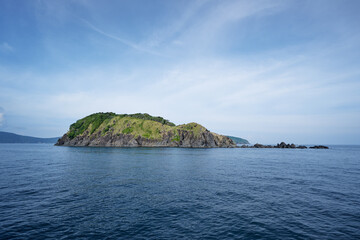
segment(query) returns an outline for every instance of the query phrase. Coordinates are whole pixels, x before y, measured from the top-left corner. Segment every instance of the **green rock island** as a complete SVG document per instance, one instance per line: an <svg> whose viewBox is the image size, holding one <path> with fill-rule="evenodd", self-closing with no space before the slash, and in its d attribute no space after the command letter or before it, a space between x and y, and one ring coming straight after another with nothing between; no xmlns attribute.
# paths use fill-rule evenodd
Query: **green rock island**
<svg viewBox="0 0 360 240"><path fill-rule="evenodd" d="M236 147L236 143L228 137L211 132L201 125L197 123L192 123L177 125L161 117L155 117L145 113L129 114L117 114L109 112L107 113L98 113L92 114L73 123L70 127L69 131L60 138L55 145L60 146L94 146L101 147L176 147L199 148L231 148Z"/></svg>

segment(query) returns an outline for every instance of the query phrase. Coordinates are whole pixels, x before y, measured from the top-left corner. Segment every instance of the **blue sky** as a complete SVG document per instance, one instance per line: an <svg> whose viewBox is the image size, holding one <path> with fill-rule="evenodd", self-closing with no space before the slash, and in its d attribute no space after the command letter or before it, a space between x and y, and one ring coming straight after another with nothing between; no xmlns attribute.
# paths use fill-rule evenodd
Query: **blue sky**
<svg viewBox="0 0 360 240"><path fill-rule="evenodd" d="M137 113L142 112L162 116L178 124L195 121L218 133L243 137L254 143L275 143L281 141L300 143L345 144L360 144L360 1L333 0L301 1L243 1L239 0L159 1L136 0L118 1L48 1L2 0L0 4L0 130L42 137L59 136L66 132L70 124L82 117L95 112Z"/></svg>

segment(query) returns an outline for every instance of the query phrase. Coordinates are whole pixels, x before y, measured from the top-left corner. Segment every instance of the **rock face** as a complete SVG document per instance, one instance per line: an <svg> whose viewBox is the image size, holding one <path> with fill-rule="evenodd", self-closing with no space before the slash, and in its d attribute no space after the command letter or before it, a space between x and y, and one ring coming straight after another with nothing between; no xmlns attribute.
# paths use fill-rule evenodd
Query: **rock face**
<svg viewBox="0 0 360 240"><path fill-rule="evenodd" d="M172 132L168 132L164 134L162 139L150 139L140 136L135 136L131 134L119 134L117 135L107 134L103 136L99 133L90 135L80 135L72 139L66 134L61 137L55 145L60 146L93 146L116 147L177 147L200 148L215 148L219 147L221 148L236 147L236 144L229 138L208 131L201 133L200 137L195 137L193 133L185 130L179 132L179 141L173 140L176 135Z"/></svg>
<svg viewBox="0 0 360 240"><path fill-rule="evenodd" d="M103 113L99 113L95 118L91 115L78 121L71 126L69 131L61 137L55 145L60 146L76 146L109 147L176 147L199 148L223 148L236 147L236 144L228 137L211 132L199 124L193 123L176 126L168 121L169 124L163 124L162 120L158 121L149 120L120 115L115 115L107 116L100 124L96 122L99 119L103 119ZM94 130L95 122L99 126Z"/></svg>

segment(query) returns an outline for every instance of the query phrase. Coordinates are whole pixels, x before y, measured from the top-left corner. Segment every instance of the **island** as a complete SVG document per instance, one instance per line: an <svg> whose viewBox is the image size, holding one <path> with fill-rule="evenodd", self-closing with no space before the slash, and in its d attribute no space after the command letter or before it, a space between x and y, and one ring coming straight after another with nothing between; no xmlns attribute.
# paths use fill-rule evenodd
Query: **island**
<svg viewBox="0 0 360 240"><path fill-rule="evenodd" d="M80 146L103 147L174 147L197 148L232 148L237 147L236 143L230 138L226 136L211 132L201 125L194 122L186 124L177 125L161 117L155 117L145 113L127 114L117 114L110 112L104 113L103 112L92 114L77 121L70 126L69 131L60 138L55 145L60 146Z"/></svg>
<svg viewBox="0 0 360 240"><path fill-rule="evenodd" d="M242 138L231 136L226 136L233 140L236 144L250 144L248 140Z"/></svg>
<svg viewBox="0 0 360 240"><path fill-rule="evenodd" d="M29 136L25 136L13 133L0 131L0 143L52 143L52 144L56 143L59 138L60 137L46 138L42 138Z"/></svg>

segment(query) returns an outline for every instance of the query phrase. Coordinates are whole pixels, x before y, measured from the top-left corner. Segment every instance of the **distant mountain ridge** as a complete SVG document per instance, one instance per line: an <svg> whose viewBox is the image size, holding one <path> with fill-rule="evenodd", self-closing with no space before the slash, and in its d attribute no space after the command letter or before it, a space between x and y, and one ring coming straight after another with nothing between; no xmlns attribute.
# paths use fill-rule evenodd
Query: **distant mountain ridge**
<svg viewBox="0 0 360 240"><path fill-rule="evenodd" d="M6 132L0 131L0 143L56 143L59 138L60 137L48 138L42 138L27 136L20 135L8 132Z"/></svg>
<svg viewBox="0 0 360 240"><path fill-rule="evenodd" d="M248 140L242 138L231 136L226 136L233 140L236 144L249 144Z"/></svg>

